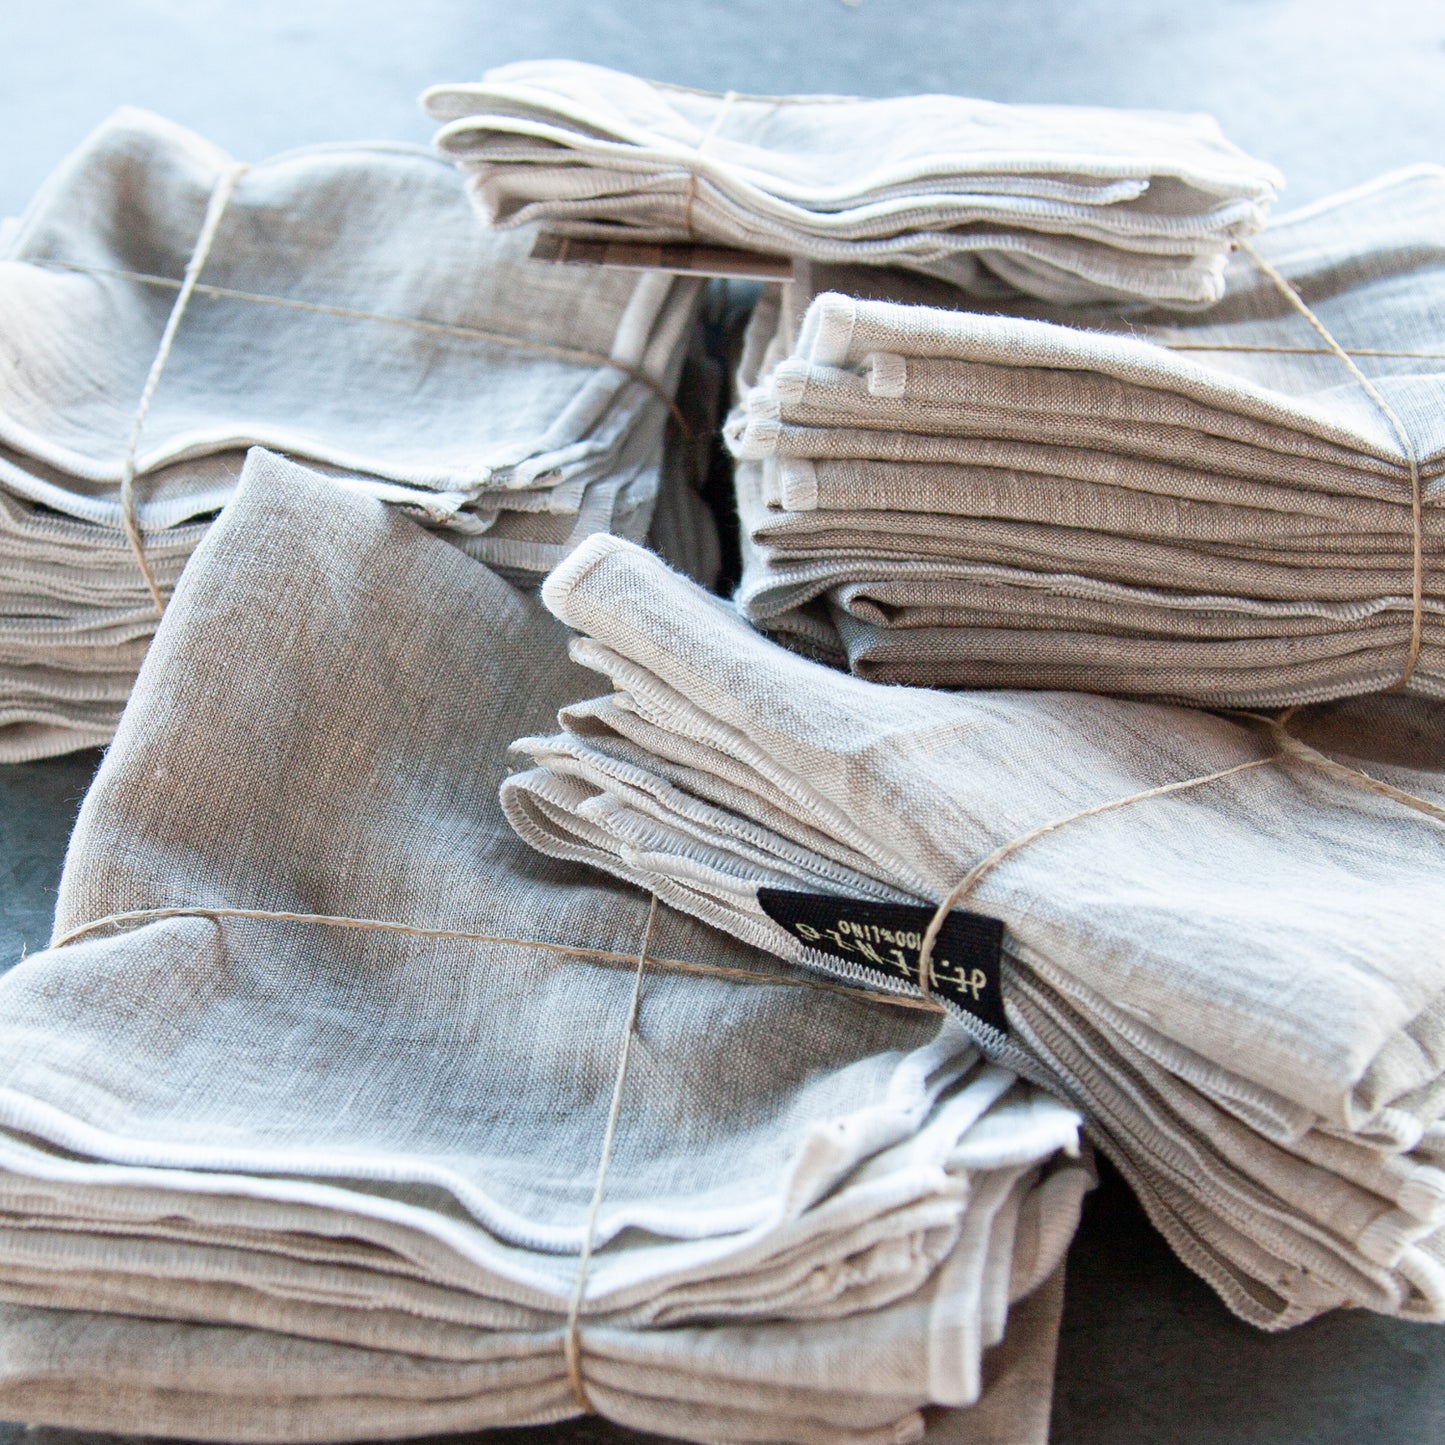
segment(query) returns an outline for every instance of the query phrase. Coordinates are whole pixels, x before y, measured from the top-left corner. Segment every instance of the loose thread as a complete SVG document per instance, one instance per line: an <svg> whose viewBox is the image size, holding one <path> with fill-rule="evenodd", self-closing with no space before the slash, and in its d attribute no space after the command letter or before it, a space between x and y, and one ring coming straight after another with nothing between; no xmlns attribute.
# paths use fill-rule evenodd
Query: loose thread
<svg viewBox="0 0 1445 1445"><path fill-rule="evenodd" d="M1417 451L1403 422L1380 391L1339 343L1291 283L1248 240L1240 240L1238 244L1287 301L1304 317L1332 353L1342 362L1388 423L1405 455L1410 478L1412 533L1411 630L1404 664L1399 677L1387 691L1402 691L1408 686L1418 663L1423 640L1424 548L1423 488Z"/></svg>
<svg viewBox="0 0 1445 1445"><path fill-rule="evenodd" d="M144 540L136 515L134 488L138 446L147 417L181 323L236 185L250 167L241 162L233 166L219 178L210 196L204 220L152 361L135 415L123 459L120 480L120 510L126 537L159 616L164 616L165 601L146 554Z"/></svg>
<svg viewBox="0 0 1445 1445"><path fill-rule="evenodd" d="M229 907L174 906L135 910L105 915L80 925L53 939L49 946L59 949L103 930L179 918L234 919L307 924L351 930L389 933L412 937L530 948L560 956L604 965L633 964L633 955L529 939L499 936L369 918ZM926 1000L848 985L689 961L654 957L648 960L654 969L745 983L801 988L899 1008L937 1012L939 1005Z"/></svg>
<svg viewBox="0 0 1445 1445"><path fill-rule="evenodd" d="M684 214L684 227L689 237L696 239L693 223L693 210L699 178L697 166L707 146L715 139L727 110L737 98L737 93L729 89L695 150L690 167Z"/></svg>
<svg viewBox="0 0 1445 1445"><path fill-rule="evenodd" d="M587 1392L582 1367L579 1327L586 1282L612 1154L633 1041L636 1035L643 979L648 958L648 950L657 909L657 897L653 895L636 964L633 989L625 1025L593 1194L587 1217L581 1254L564 1333L564 1355L569 1383L576 1401L583 1413L597 1413Z"/></svg>

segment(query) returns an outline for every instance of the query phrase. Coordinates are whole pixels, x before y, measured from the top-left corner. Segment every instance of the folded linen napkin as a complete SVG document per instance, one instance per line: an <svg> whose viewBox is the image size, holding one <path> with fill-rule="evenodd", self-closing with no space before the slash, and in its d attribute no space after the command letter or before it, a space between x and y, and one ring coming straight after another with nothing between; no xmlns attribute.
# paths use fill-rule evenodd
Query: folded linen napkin
<svg viewBox="0 0 1445 1445"><path fill-rule="evenodd" d="M587 690L560 628L533 599L383 503L256 450L240 487L185 569L78 822L62 876L54 945L0 980L0 1417L230 1441L342 1440L556 1420L579 1412L566 1365L569 1307L580 1277L580 1377L594 1409L641 1429L698 1440L900 1442L918 1437L925 1405L969 1405L983 1388L982 1352L1003 1338L1009 1307L1056 1272L1090 1175L1076 1158L1078 1114L981 1057L966 1033L941 1015L833 989L592 873L541 859L513 835L496 800L508 742ZM648 955L626 1070L620 1064L641 949ZM612 1097L620 1088L615 1143L594 1205ZM109 916L171 907L183 913L92 926ZM391 924L337 927L315 914Z"/></svg>
<svg viewBox="0 0 1445 1445"><path fill-rule="evenodd" d="M378 144L311 146L253 166L240 175L208 254L201 284L234 294L198 293L194 324L178 334L137 455L138 475L179 460L257 443L353 471L439 492L523 486L607 452L655 395L625 371L594 360L609 357L660 378L686 324L694 282L527 264L528 235L491 236L476 229L448 167L417 147ZM117 272L179 278L193 251L212 192L236 162L198 136L144 112L122 109L53 173L10 238L3 274L7 343L28 364L7 370L0 396L0 431L6 444L97 488L117 482L134 412L176 290ZM484 373L489 404L475 404Z"/></svg>
<svg viewBox="0 0 1445 1445"><path fill-rule="evenodd" d="M612 682L613 694L562 710L560 734L520 739L516 749L535 765L504 783L502 802L517 832L546 854L591 863L777 956L846 977L881 970L892 988L917 992L907 954L882 965L857 943L792 932L769 907L769 890L850 898L866 909L939 900L995 849L1066 818L984 874L967 905L1004 923L1003 1017L988 1019L951 994L945 1001L994 1058L1049 1084L1084 1108L1095 1138L1120 1164L1176 1250L1246 1319L1276 1329L1347 1302L1414 1318L1445 1319L1445 1126L1445 970L1438 945L1444 705L1402 698L1324 710L1304 734L1387 784L1427 800L1414 806L1282 751L1263 729L1194 711L1062 692L944 692L879 686L817 665L773 644L644 551L616 539L592 538L543 584L547 607L581 633L572 654ZM1074 816L1141 793L1151 796L1092 816Z"/></svg>
<svg viewBox="0 0 1445 1445"><path fill-rule="evenodd" d="M114 114L58 167L4 241L0 287L0 560L7 579L0 629L20 651L0 664L0 761L18 761L107 740L136 662L113 646L118 618L131 630L155 606L123 535L120 484L138 408L183 277L219 188L234 180L135 445L136 517L159 588L168 589L214 514L234 491L248 445L279 447L449 532L474 556L519 577L539 577L595 529L646 537L661 488L693 485L696 448L677 435L665 443L673 392L683 414L706 416L712 401L679 380L693 332L700 283L529 263L527 235L479 230L452 168L421 148L383 144L310 146L246 168L195 134L141 110Z"/></svg>
<svg viewBox="0 0 1445 1445"><path fill-rule="evenodd" d="M466 171L473 197L488 223L503 228L540 220L551 233L593 239L651 242L700 241L817 260L902 265L984 292L1015 289L1061 302L1141 298L1188 307L1218 299L1230 240L1256 230L1282 178L1229 143L1210 117L1075 107L1006 105L939 94L879 100L819 96L725 96L661 84L573 60L522 61L489 71L480 83L435 85L422 100L442 127L435 144Z"/></svg>
<svg viewBox="0 0 1445 1445"><path fill-rule="evenodd" d="M761 626L817 600L854 670L877 680L943 685L1066 687L1253 707L1315 701L1390 687L1408 672L1412 690L1445 696L1445 523L1440 512L1445 372L1445 169L1419 166L1277 220L1231 264L1228 300L1193 318L1025 307L985 314L946 309L941 291L860 271L815 272L789 306L806 311L797 327L777 297L760 310L742 373L744 393L727 429L730 445L747 466L739 477L740 506L755 552L739 600ZM1297 293L1354 361L1338 357L1261 262ZM1419 578L1416 586L1413 462L1419 485Z"/></svg>
<svg viewBox="0 0 1445 1445"><path fill-rule="evenodd" d="M0 1374L6 1381L6 1401L22 1415L26 1401L46 1402L63 1380L71 1418L88 1418L107 1431L154 1432L170 1420L185 1429L198 1418L235 1423L226 1438L235 1442L255 1427L256 1405L230 1398L236 1387L209 1369L211 1393L195 1388L193 1332L138 1318L0 1305ZM1062 1309L1063 1275L1060 1271L1010 1311L1005 1340L986 1355L984 1392L976 1405L964 1410L935 1408L926 1413L928 1445L1048 1445L1054 1364ZM316 1404L357 1421L358 1431L371 1433L378 1416L393 1412L387 1394L406 1373L419 1374L415 1363L357 1351L348 1362L353 1370L352 1394ZM442 1430L450 1420L467 1430L479 1416L474 1401L452 1399L429 1411ZM132 1370L133 1362L146 1356L169 1363L153 1372L169 1374L171 1386L161 1390ZM231 1359L248 1368L257 1360L244 1354L244 1339L238 1330L226 1337ZM286 1342L293 1374L301 1374L310 1355L303 1342ZM286 1441L305 1439L294 1415L277 1430ZM416 1417L424 1411L416 1401L402 1398L399 1407ZM337 1363L340 1351L325 1351L328 1364ZM52 1437L43 1429L30 1432L44 1440Z"/></svg>

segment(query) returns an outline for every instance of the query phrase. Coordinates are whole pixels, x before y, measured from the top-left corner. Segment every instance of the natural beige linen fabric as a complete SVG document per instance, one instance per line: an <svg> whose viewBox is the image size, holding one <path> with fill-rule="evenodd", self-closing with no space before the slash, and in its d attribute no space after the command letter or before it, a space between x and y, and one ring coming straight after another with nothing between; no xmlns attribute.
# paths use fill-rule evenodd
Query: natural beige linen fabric
<svg viewBox="0 0 1445 1445"><path fill-rule="evenodd" d="M1346 1302L1426 1320L1443 1318L1445 974L1439 954L1441 824L1399 803L1282 757L1241 773L1070 824L1014 853L979 883L969 905L1006 923L1005 991L1012 1038L960 1015L994 1056L1049 1081L1085 1109L1097 1141L1116 1158L1175 1247L1245 1319L1276 1329ZM563 710L560 734L520 740L517 750L536 766L505 783L502 801L515 828L544 853L593 863L779 956L836 972L847 966L807 949L760 910L759 886L899 901L938 900L994 848L1088 807L1273 756L1266 732L1189 710L1060 692L941 692L880 686L823 668L774 645L635 546L600 537L587 543L543 584L546 605L580 633L573 656L609 679L613 694ZM1304 735L1398 787L1441 803L1445 707L1422 699L1340 705L1298 722Z"/></svg>
<svg viewBox="0 0 1445 1445"><path fill-rule="evenodd" d="M1065 687L1249 706L1315 701L1386 688L1403 675L1410 643L1414 537L1408 457L1382 410L1249 255L1232 261L1228 299L1198 318L1018 307L1011 314L959 312L918 283L818 270L792 309L809 305L797 329L775 300L760 313L728 439L746 466L739 501L756 555L739 598L764 627L816 599L827 608L837 650L865 677L937 685ZM1445 372L1445 170L1421 166L1273 221L1256 247L1295 287L1400 417L1419 463L1423 497L1422 652L1410 686L1431 696L1445 695L1445 527L1440 512ZM893 302L826 293L829 286L898 299Z"/></svg>
<svg viewBox="0 0 1445 1445"><path fill-rule="evenodd" d="M659 376L673 343L663 331L686 329L673 300L696 284L526 263L527 235L493 236L477 229L449 168L419 147L378 144L313 146L252 166L238 181L208 256L203 285L494 333L512 343L337 316L203 293L193 299L198 324L180 331L137 456L140 475L182 459L257 443L364 474L438 492L524 487L606 452L653 394L618 369L513 343L527 341L613 357ZM234 160L196 135L146 112L122 110L99 128L48 180L8 241L5 298L8 340L30 363L5 377L0 426L7 444L100 490L117 481L130 424L175 291L118 277L70 272L42 264L59 262L179 277L194 247L210 194ZM490 405L475 405L481 367L495 374ZM430 385L419 398L414 370L425 363ZM90 358L91 374L78 374L79 358Z"/></svg>
<svg viewBox="0 0 1445 1445"><path fill-rule="evenodd" d="M533 599L385 505L260 451L183 575L72 837L58 903L57 934L111 913L175 904L362 916L528 941L479 943L270 920L180 918L110 929L23 961L0 980L0 1417L238 1441L375 1439L563 1418L578 1411L564 1370L563 1325L579 1267L648 897L534 853L513 836L496 802L507 743L591 687L567 658L565 633ZM580 1340L589 1397L609 1417L681 1439L902 1444L922 1431L921 1406L976 1400L985 1349L1002 1339L1009 1307L1057 1270L1090 1175L1076 1158L1078 1114L994 1065L946 1018L801 986L794 971L664 908L652 931L649 956L763 973L758 983L650 966L583 1301ZM611 963L555 953L545 943L605 950Z"/></svg>
<svg viewBox="0 0 1445 1445"><path fill-rule="evenodd" d="M518 62L489 71L480 83L435 85L422 100L442 128L435 143L465 170L474 199L489 224L508 227L540 220L551 233L601 240L703 241L816 260L902 265L981 292L1020 291L1068 303L1108 297L1192 306L1218 299L1229 242L1256 229L1281 180L1275 170L1232 147L1209 116L1057 106L1012 106L939 94L879 100L821 96L724 96L666 85L571 60Z"/></svg>
<svg viewBox="0 0 1445 1445"><path fill-rule="evenodd" d="M985 1357L983 1393L978 1404L965 1411L930 1411L927 1418L926 1445L1049 1445L1055 1370L1064 1301L1064 1274L1062 1270L1010 1312L1005 1341Z"/></svg>
<svg viewBox="0 0 1445 1445"><path fill-rule="evenodd" d="M235 184L137 443L137 513L158 583L168 589L214 513L234 490L247 445L260 442L306 459L454 534L471 554L516 576L540 576L595 529L644 538L661 487L692 484L693 447L664 441L668 407L691 337L699 283L529 263L529 235L478 229L453 169L422 148L379 144L310 146L251 166ZM179 280L195 247L209 200L234 160L193 133L140 110L118 111L59 166L5 239L0 272L0 490L0 761L19 761L108 739L155 608L122 533L118 484L137 407L177 291L143 277ZM683 404L706 419L711 400Z"/></svg>
<svg viewBox="0 0 1445 1445"><path fill-rule="evenodd" d="M74 1419L89 1416L97 1429L155 1432L167 1418L188 1424L197 1410L214 1410L216 1401L189 1401L181 1390L150 1394L146 1389L118 1388L117 1380L141 1348L164 1336L152 1327L95 1315L0 1306L0 1377L10 1377L9 1399L45 1399L57 1379L64 1381ZM1010 1312L1005 1339L985 1356L983 1395L976 1405L964 1410L929 1409L926 1418L926 1445L1048 1445L1055 1360L1064 1293L1062 1268ZM43 1427L30 1431L38 1445L46 1445L51 1433Z"/></svg>

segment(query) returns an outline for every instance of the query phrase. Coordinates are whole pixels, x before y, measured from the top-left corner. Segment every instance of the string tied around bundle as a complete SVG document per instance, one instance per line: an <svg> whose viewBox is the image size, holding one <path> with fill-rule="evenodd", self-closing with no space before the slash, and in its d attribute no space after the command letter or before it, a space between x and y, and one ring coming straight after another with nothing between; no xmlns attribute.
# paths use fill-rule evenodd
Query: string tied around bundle
<svg viewBox="0 0 1445 1445"><path fill-rule="evenodd" d="M599 1413L587 1390L580 1333L585 1294L633 1051L638 1029L644 976L649 966L719 977L742 983L805 987L908 1008L939 1012L936 1002L886 994L843 984L830 984L755 971L652 958L650 950L660 901L654 893L650 900L639 951L629 960L634 976L623 1024L593 1189L585 1221L577 1271L563 1327L562 1348L569 1387L580 1412ZM345 929L402 934L414 937L520 946L607 964L624 962L624 956L612 952L384 920L254 909L197 906L134 910L93 919L53 939L51 948L63 948L99 931L180 918L231 919L314 924Z"/></svg>
<svg viewBox="0 0 1445 1445"><path fill-rule="evenodd" d="M1277 746L1275 752L1200 775L1156 786L1089 806L1041 824L999 845L974 865L936 906L920 943L916 986L922 996L833 981L648 955L647 962L654 970L721 979L739 983L803 989L906 1010L940 1012L945 1008L934 993L933 953L939 934L952 910L969 899L983 880L1005 861L1032 844L1072 824L1151 800L1199 788L1254 770L1287 762L1298 763L1445 825L1445 806L1396 786L1326 754L1291 733L1287 725L1295 709L1274 716L1232 709L1224 715L1263 729ZM50 948L66 947L96 933L178 918L202 918L218 923L226 919L292 923L420 938L533 949L559 957L608 966L637 966L636 956L590 947L375 918L229 906L174 905L115 912L84 922L51 939Z"/></svg>
<svg viewBox="0 0 1445 1445"><path fill-rule="evenodd" d="M723 97L708 126L694 150L689 164L688 181L684 210L683 225L689 238L697 239L693 223L693 211L700 177L698 166L704 152L718 135L724 116L739 95L730 89Z"/></svg>
<svg viewBox="0 0 1445 1445"><path fill-rule="evenodd" d="M199 278L207 262L236 185L251 165L238 162L222 175L211 192L203 222L181 280L127 269L47 258L27 258L26 264L53 270L127 281L176 293L145 380L122 458L119 503L123 532L159 618L165 614L165 597L147 555L135 497L139 442L182 322L194 296L236 301L350 320L397 326L433 335L454 337L528 350L574 363L610 368L648 389L666 407L684 442L692 438L694 429L670 391L644 368L605 354L472 326L377 312L202 283Z"/></svg>
<svg viewBox="0 0 1445 1445"><path fill-rule="evenodd" d="M1167 350L1276 355L1332 355L1340 361L1389 426L1405 460L1410 488L1411 545L1410 632L1400 674L1385 691L1402 691L1408 687L1418 664L1423 642L1424 587L1424 489L1419 454L1407 427L1384 395L1357 364L1356 356L1386 359L1445 359L1445 353L1357 348L1351 351L1342 346L1292 283L1245 238L1235 243L1294 310L1305 319L1324 344L1324 352L1297 346L1164 342Z"/></svg>
<svg viewBox="0 0 1445 1445"><path fill-rule="evenodd" d="M621 1110L621 1104L639 1018L643 980L657 907L656 894L651 899L638 956L632 991L623 1030L613 1088L600 1151L599 1163L584 1230L583 1243L563 1336L564 1356L569 1383L574 1399L584 1414L598 1413L587 1391L582 1365L580 1322L588 1273L594 1249L596 1233Z"/></svg>
<svg viewBox="0 0 1445 1445"><path fill-rule="evenodd" d="M1291 708L1277 717L1234 709L1227 715L1264 728L1276 746L1276 752L1208 773L1145 789L1087 807L1039 825L996 847L969 870L939 901L920 942L917 985L924 998L934 998L933 952L950 913L969 898L987 875L1017 852L1067 826L1143 802L1199 788L1264 767L1291 760L1421 814L1435 823L1445 825L1445 807L1379 779L1361 769L1339 761L1297 738L1286 726L1295 710Z"/></svg>
<svg viewBox="0 0 1445 1445"><path fill-rule="evenodd" d="M195 905L169 905L116 912L91 919L55 936L48 946L59 949L106 930L124 932L143 924L182 918L202 918L219 924L223 920L276 922L327 927L345 931L378 932L414 938L532 949L558 957L607 966L634 966L636 956L598 948L367 917L243 907ZM874 989L808 977L653 956L648 961L653 970L714 978L740 983L792 988L837 995L909 1010L937 1011L936 1004L904 994L884 993Z"/></svg>
<svg viewBox="0 0 1445 1445"><path fill-rule="evenodd" d="M564 1362L572 1395L583 1413L597 1413L586 1388L582 1364L580 1322L588 1274L595 1247L595 1240L639 1018L643 982L659 900L653 894L633 970L633 985L623 1027L593 1191L585 1223L577 1273L565 1321L563 1340ZM432 929L386 921L242 909L162 908L106 916L82 925L54 940L50 947L60 948L105 927L182 917L231 918L318 923L349 928L401 933L421 937L490 942L540 948L616 961L618 955L442 929ZM780 983L788 980L759 973L724 969L711 971L725 976ZM836 991L861 993L865 991L841 989Z"/></svg>
<svg viewBox="0 0 1445 1445"><path fill-rule="evenodd" d="M917 986L926 998L932 996L934 946L950 912L966 900L993 869L1026 846L1070 824L1148 800L1207 785L1288 758L1411 809L1439 823L1445 823L1445 808L1328 756L1291 733L1287 725L1297 709L1291 707L1276 717L1243 710L1229 710L1230 715L1266 728L1278 748L1276 754L1199 776L1136 792L1051 820L1009 841L989 853L947 892L932 915L920 946ZM1424 600L1424 495L1419 456L1408 429L1382 392L1365 374L1288 279L1247 240L1236 243L1291 306L1311 325L1331 355L1337 356L1389 425L1406 461L1410 485L1411 549L1411 603L1410 634L1400 674L1386 692L1404 691L1416 670L1422 648ZM1218 347L1170 345L1170 349L1301 354L1301 349L1268 346ZM1414 359L1424 353L1369 351L1360 354Z"/></svg>
<svg viewBox="0 0 1445 1445"><path fill-rule="evenodd" d="M1387 691L1402 691L1409 685L1419 660L1423 637L1424 587L1424 497L1419 456L1408 429L1380 390L1365 374L1354 358L1336 339L1290 281L1247 240L1240 239L1239 247L1312 327L1332 353L1340 360L1389 425L1405 457L1410 481L1411 547L1411 607L1410 634L1405 659L1399 676Z"/></svg>
<svg viewBox="0 0 1445 1445"><path fill-rule="evenodd" d="M183 318L207 260L224 215L239 180L251 168L245 163L236 163L223 172L210 193L205 215L145 380L123 456L120 479L120 510L126 538L159 616L165 613L165 600L148 559L136 511L134 490L138 447L145 423Z"/></svg>

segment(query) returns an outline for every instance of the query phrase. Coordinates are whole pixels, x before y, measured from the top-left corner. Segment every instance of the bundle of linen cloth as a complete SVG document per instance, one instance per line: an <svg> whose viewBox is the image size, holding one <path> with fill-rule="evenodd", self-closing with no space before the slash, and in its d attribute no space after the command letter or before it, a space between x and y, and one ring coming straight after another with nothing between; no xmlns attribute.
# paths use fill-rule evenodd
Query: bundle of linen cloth
<svg viewBox="0 0 1445 1445"><path fill-rule="evenodd" d="M105 741L111 735L157 612L122 529L119 487L143 389L210 206L235 179L163 370L135 450L137 513L149 564L166 592L236 483L247 445L258 442L315 461L356 489L411 510L514 578L538 578L593 530L646 536L661 483L685 487L697 448L663 445L671 398L690 343L699 282L527 262L528 236L486 232L477 225L453 170L424 149L389 145L331 145L298 150L246 169L197 136L145 112L119 111L57 169L4 241L0 303L0 760L14 761Z"/></svg>
<svg viewBox="0 0 1445 1445"><path fill-rule="evenodd" d="M185 569L77 824L60 889L56 945L0 978L0 1418L231 1442L369 1439L555 1420L580 1412L567 1367L568 1308L580 1276L579 1389L607 1417L677 1439L900 1445L923 1434L922 1408L977 1400L985 1347L1001 1342L1009 1307L1056 1273L1091 1175L1077 1154L1078 1114L995 1064L947 1017L818 982L586 869L543 860L513 835L496 798L509 743L590 690L592 677L568 661L566 634L535 600L381 502L257 450L235 496ZM993 1445L988 1411L947 1438ZM1048 1384L1016 1356L990 1375ZM1056 1290L1029 1348L1046 1356ZM620 1089L609 1167L601 1168L614 1090Z"/></svg>
<svg viewBox="0 0 1445 1445"><path fill-rule="evenodd" d="M516 749L536 765L505 782L502 803L518 833L548 855L591 863L762 949L846 978L872 972L916 996L919 954L864 949L876 930L793 930L770 889L856 901L864 910L924 902L923 919L996 849L1029 837L976 880L965 906L1003 924L1002 1017L992 1024L961 995L944 999L994 1058L1046 1082L1077 1103L1174 1248L1248 1321L1278 1329L1347 1303L1420 1320L1445 1319L1445 963L1439 929L1445 910L1445 705L1412 697L1338 703L1297 724L1328 755L1374 774L1374 783L1263 729L1184 708L1059 692L950 692L881 686L829 669L772 643L648 553L619 539L591 538L543 584L543 602L580 634L572 655L610 680L613 694L562 710L560 734L522 739Z"/></svg>
<svg viewBox="0 0 1445 1445"><path fill-rule="evenodd" d="M861 271L816 274L758 310L739 381L745 393L728 426L749 560L738 601L761 627L798 636L872 680L938 685L1061 687L1247 707L1311 702L1386 689L1407 676L1411 690L1445 697L1445 170L1431 166L1404 171L1277 220L1230 267L1228 300L1196 317L1026 306L984 315L942 308L924 283ZM1359 368L1336 355L1284 287L1292 288ZM1420 574L1416 588L1413 451L1420 486Z"/></svg>
<svg viewBox="0 0 1445 1445"><path fill-rule="evenodd" d="M592 65L552 60L520 62L489 71L480 83L438 85L422 101L442 127L435 144L463 167L482 215L501 228L539 220L551 234L607 241L701 241L785 256L910 267L976 291L1020 291L1062 302L1139 298L1188 308L1218 299L1230 241L1257 229L1282 180L1274 170L1231 145L1208 116L1069 107L1009 105L942 95L884 99L718 95L648 81Z"/></svg>

